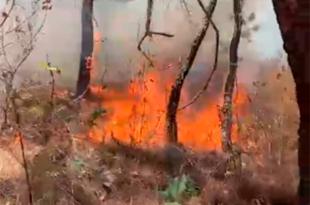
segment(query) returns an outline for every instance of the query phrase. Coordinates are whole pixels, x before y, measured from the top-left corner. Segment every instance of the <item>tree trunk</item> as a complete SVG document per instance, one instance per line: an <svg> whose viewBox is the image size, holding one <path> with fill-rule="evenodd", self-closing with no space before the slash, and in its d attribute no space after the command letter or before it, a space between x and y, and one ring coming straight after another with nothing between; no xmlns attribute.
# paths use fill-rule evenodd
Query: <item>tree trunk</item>
<svg viewBox="0 0 310 205"><path fill-rule="evenodd" d="M92 59L93 45L93 12L93 0L83 0L81 19L82 23L82 41L80 59L79 73L78 78L76 92L76 97L82 97L87 93L89 84L90 82L90 73L89 60Z"/></svg>
<svg viewBox="0 0 310 205"><path fill-rule="evenodd" d="M172 86L168 103L167 107L166 120L166 135L168 143L174 144L178 142L178 132L176 116L179 104L181 92L183 85L185 79L190 70L195 59L196 55L203 40L209 27L210 23L209 19L210 17L211 18L216 6L217 0L212 0L209 5L208 10L209 18L208 17L205 18L205 22L203 27L199 33L194 40L189 54L184 65L182 67L176 79L174 84Z"/></svg>
<svg viewBox="0 0 310 205"><path fill-rule="evenodd" d="M235 83L236 79L238 64L238 49L240 40L242 25L242 0L234 0L233 4L234 16L234 31L233 36L231 40L230 47L230 60L229 73L226 80L224 91L224 101L222 109L221 108L222 116L221 122L222 124L222 146L224 151L231 151L232 148L231 133L233 121L233 96Z"/></svg>
<svg viewBox="0 0 310 205"><path fill-rule="evenodd" d="M296 86L296 94L298 106L300 114L300 124L298 132L299 136L298 143L298 159L300 179L299 184L298 192L300 200L298 204L306 205L310 205L310 135L310 100L309 96L310 88L310 14L309 16L310 8L310 0L273 0L274 9L276 14L282 36L284 43L284 48L288 55L288 62L290 66Z"/></svg>

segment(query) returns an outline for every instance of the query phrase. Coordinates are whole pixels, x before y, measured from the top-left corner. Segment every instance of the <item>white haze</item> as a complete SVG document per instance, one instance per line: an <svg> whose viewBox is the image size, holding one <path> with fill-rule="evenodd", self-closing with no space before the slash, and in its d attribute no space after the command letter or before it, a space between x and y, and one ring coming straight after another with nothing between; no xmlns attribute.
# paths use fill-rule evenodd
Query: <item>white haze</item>
<svg viewBox="0 0 310 205"><path fill-rule="evenodd" d="M100 56L100 71L107 67L109 71L109 80L121 80L128 77L128 71L135 67L141 56L137 49L137 33L141 36L144 30L146 0L119 1L113 0L95 0L95 17L99 25L98 30L102 32L105 40L102 46ZM82 0L52 0L53 8L48 15L48 19L34 51L21 70L23 76L34 76L38 79L47 78L48 74L39 67L40 62L44 61L47 53L52 63L58 65L64 70L59 82L74 88L78 70L81 36L81 22L80 13ZM192 41L202 24L203 14L200 10L195 0L187 0L192 14L191 18L193 22L189 23L187 15L179 0L155 0L152 30L175 34L174 38L155 37L151 43L147 38L144 45L147 49L159 59L175 59L186 56ZM247 26L259 25L260 29L251 36L252 42L248 44L246 40L241 41L239 56L244 59L240 64L239 81L248 82L254 79L261 66L260 62L264 62L268 59L279 58L283 52L281 39L272 7L271 0L245 0L244 15L248 16L251 12L255 12L257 18ZM229 18L232 14L232 0L219 0L214 16L214 20L219 28L222 42L228 43L232 35L233 23ZM209 65L213 58L214 35L210 26L208 36L199 52L195 65L197 73L201 69L206 70L205 66L196 66L200 64ZM219 65L227 68L228 56L222 54L223 63ZM19 0L19 3L26 5L30 0ZM0 6L4 5L5 0L0 0Z"/></svg>

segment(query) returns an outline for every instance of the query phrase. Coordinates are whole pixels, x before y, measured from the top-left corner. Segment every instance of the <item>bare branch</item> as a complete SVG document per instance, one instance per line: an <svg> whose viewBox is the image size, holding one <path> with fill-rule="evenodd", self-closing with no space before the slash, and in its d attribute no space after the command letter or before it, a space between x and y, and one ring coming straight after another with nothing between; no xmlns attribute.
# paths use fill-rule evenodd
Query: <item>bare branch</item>
<svg viewBox="0 0 310 205"><path fill-rule="evenodd" d="M145 25L145 32L141 39L140 40L138 44L137 48L147 60L151 66L154 66L153 62L150 57L146 54L146 52L142 50L141 45L142 47L142 44L146 38L146 37L150 37L150 39L153 35L157 35L171 38L175 36L173 34L169 34L164 32L160 32L152 31L151 28L152 15L153 7L153 0L148 0L147 7L147 15Z"/></svg>
<svg viewBox="0 0 310 205"><path fill-rule="evenodd" d="M33 205L33 201L32 188L30 180L30 176L28 168L28 165L25 154L25 148L23 138L21 131L21 127L20 118L16 101L17 95L17 91L14 89L13 84L15 77L16 73L32 52L34 46L33 44L36 39L37 35L39 34L43 27L45 23L47 11L44 18L44 19L39 27L35 33L33 33L32 28L29 23L26 17L26 21L18 25L12 32L15 31L16 36L19 38L20 33L16 29L24 23L28 22L28 31L30 34L30 40L25 45L21 44L23 55L20 59L16 60L18 63L9 62L8 55L9 55L6 51L6 47L12 43L9 43L5 45L4 36L11 32L4 33L3 25L8 19L9 15L12 11L15 4L15 0L12 0L12 5L9 13L5 15L5 18L1 21L0 26L2 32L1 39L1 45L2 53L6 65L4 70L2 70L1 75L1 80L5 85L5 107L1 108L3 109L5 119L2 125L2 129L7 124L8 118L7 114L10 108L11 109L15 119L15 124L17 127L16 137L19 141L21 152L22 154L23 166L26 178L26 182L28 191L28 201L30 205ZM25 32L22 33L25 34Z"/></svg>
<svg viewBox="0 0 310 205"><path fill-rule="evenodd" d="M141 46L143 42L148 35L146 31L145 33L140 40L138 44L138 48L137 46L138 49L147 60L151 66L154 66L153 62L150 57L146 54L146 52L142 50Z"/></svg>
<svg viewBox="0 0 310 205"><path fill-rule="evenodd" d="M2 12L2 16L4 17L0 23L0 29L2 27L9 17L15 5L15 0L12 0L11 6L8 12Z"/></svg>
<svg viewBox="0 0 310 205"><path fill-rule="evenodd" d="M214 74L217 69L218 60L219 48L219 42L220 36L219 31L217 27L210 16L210 15L206 9L201 1L202 0L197 0L200 6L204 12L215 32L216 38L215 50L213 67L207 80L205 84L200 91L198 91L191 101L190 101L179 109L180 110L182 110L188 107L194 103L200 98L204 91L206 91L211 81Z"/></svg>
<svg viewBox="0 0 310 205"><path fill-rule="evenodd" d="M162 32L149 31L149 34L152 35L160 35L165 37L169 37L170 38L175 36L173 35L168 33Z"/></svg>
<svg viewBox="0 0 310 205"><path fill-rule="evenodd" d="M37 37L39 35L43 28L45 24L47 17L47 12L46 10L44 17L44 18L41 23L37 31L36 31L33 35L31 30L31 33L32 37L30 38L29 47L24 49L25 54L17 64L14 69L13 74L15 75L16 73L22 65L27 59L30 55L34 47L34 45L33 44Z"/></svg>
<svg viewBox="0 0 310 205"><path fill-rule="evenodd" d="M4 33L2 28L1 30L2 33L1 38L1 44L2 54L4 57L5 62L11 71L12 69L13 71L13 67L9 61L7 55L4 42Z"/></svg>
<svg viewBox="0 0 310 205"><path fill-rule="evenodd" d="M7 34L8 34L12 32L16 31L16 29L17 29L22 25L27 22L29 22L31 18L35 16L40 9L37 9L34 11L28 16L12 28L11 28L4 33Z"/></svg>
<svg viewBox="0 0 310 205"><path fill-rule="evenodd" d="M1 72L0 81L4 84L5 92L5 106L2 108L4 113L4 117L5 121L3 122L2 127L7 127L5 126L8 122L7 114L12 108L14 113L16 112L13 101L16 90L15 92L13 85L14 79L15 81L15 76L19 69L27 59L30 55L34 47L34 43L37 37L41 31L45 23L47 15L47 9L45 12L44 18L41 23L38 27L34 33L32 26L29 21L30 18L25 18L29 20L17 25L20 26L27 22L27 26L28 30L22 32L22 37L20 32L12 29L12 32L4 32L4 28L0 27L1 31L0 42L1 50L2 50L1 54L4 60L3 69L2 67ZM29 34L29 39L24 45L24 42L19 45L15 42L10 42L5 44L4 36L11 34L13 35L13 30L17 38L26 37L26 33ZM10 62L10 53L7 52L7 47L15 45L16 44L20 47L22 51L22 55L17 57L19 58L14 60L14 62ZM33 13L36 13L40 10L38 9ZM15 114L15 115L16 118L19 115Z"/></svg>

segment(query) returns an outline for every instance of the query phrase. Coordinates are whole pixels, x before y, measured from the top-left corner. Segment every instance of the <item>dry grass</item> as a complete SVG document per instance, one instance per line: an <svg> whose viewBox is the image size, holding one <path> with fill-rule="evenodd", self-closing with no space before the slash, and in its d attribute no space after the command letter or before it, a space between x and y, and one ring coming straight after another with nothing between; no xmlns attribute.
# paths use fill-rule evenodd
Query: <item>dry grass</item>
<svg viewBox="0 0 310 205"><path fill-rule="evenodd" d="M83 106L82 113L78 114L77 109L74 105L70 105L70 98L65 94L57 98L55 104L55 110L49 109L46 94L46 89L41 88L37 91L26 90L28 95L20 102L22 119L22 131L24 135L33 188L33 193L36 205L54 204L63 205L80 204L125 205L164 204L157 190L166 186L171 173L166 164L166 150L143 150L137 147L125 146L116 143L102 146L93 144L85 138L81 137L87 129L86 120L90 112L89 106ZM256 88L258 95L250 95L251 101L250 106L251 114L241 119L240 126L240 144L245 153L242 153L243 171L241 176L225 176L225 167L217 165L225 160L225 155L214 152L198 153L186 152L180 162L183 169L179 174L185 173L191 176L200 186L202 191L199 197L194 197L184 203L191 205L210 205L229 204L244 205L248 204L259 205L267 204L282 205L293 203L297 182L297 163L296 142L297 138L296 107L288 73L283 72L280 77L286 80L276 82L272 86L261 84ZM26 204L26 193L24 175L20 160L21 153L18 144L14 143L13 130L8 130L1 132L0 165L0 204L9 205ZM279 78L278 73L267 74L267 80ZM66 121L64 117L72 117L71 122Z"/></svg>

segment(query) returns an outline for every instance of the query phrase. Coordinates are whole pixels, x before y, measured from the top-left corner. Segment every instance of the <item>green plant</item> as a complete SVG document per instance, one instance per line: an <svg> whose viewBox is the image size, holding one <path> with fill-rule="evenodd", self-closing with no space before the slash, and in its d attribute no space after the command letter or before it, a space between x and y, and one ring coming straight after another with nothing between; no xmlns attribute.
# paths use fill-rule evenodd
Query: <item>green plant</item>
<svg viewBox="0 0 310 205"><path fill-rule="evenodd" d="M171 180L166 189L162 191L160 191L160 193L166 202L165 205L177 205L186 198L191 198L191 197L199 195L200 191L199 189L191 179L191 178L185 175L180 176L182 177L177 177Z"/></svg>

